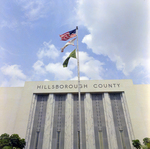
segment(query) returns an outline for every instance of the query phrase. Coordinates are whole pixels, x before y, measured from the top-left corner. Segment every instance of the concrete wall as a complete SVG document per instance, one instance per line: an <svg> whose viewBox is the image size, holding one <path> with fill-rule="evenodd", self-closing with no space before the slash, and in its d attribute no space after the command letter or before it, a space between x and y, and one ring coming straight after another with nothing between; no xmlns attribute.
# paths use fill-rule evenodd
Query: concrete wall
<svg viewBox="0 0 150 149"><path fill-rule="evenodd" d="M0 88L0 134L5 133L11 134L14 133L19 133L20 135L20 131L16 130L15 131L15 127L18 121L16 120L17 116L20 111L18 110L20 105L22 98L23 87L9 87L5 88Z"/></svg>
<svg viewBox="0 0 150 149"><path fill-rule="evenodd" d="M131 114L131 118L132 120L135 137L136 138L141 140L141 142L143 142L142 139L146 137L150 137L150 85L135 85L134 88L134 95L135 93L134 104L132 101L132 105L129 103L130 107L134 106L133 107L135 108L135 111L132 110Z"/></svg>
<svg viewBox="0 0 150 149"><path fill-rule="evenodd" d="M10 134L14 133L18 133L20 136L25 138L30 114L30 109L32 105L34 93L70 93L74 92L74 93L78 91L77 86L77 81L39 81L37 82L26 82L24 87L1 87L0 90L0 134L5 133L5 132ZM145 137L150 137L150 121L149 117L150 113L150 85L133 85L132 80L96 80L92 81L81 81L82 86L81 91L82 92L124 92L125 99L128 107L127 107L130 117L135 138L141 140Z"/></svg>

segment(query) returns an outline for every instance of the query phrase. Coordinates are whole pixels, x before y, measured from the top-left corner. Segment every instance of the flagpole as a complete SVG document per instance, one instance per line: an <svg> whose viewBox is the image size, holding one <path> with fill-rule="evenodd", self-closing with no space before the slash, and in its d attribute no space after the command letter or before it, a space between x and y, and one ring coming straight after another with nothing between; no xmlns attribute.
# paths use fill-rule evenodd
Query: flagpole
<svg viewBox="0 0 150 149"><path fill-rule="evenodd" d="M78 41L78 26L76 26L76 30L77 40L77 60L78 74L78 95L79 109L79 125L80 129L79 127L80 131L79 129L80 135L80 149L82 149L82 128L81 115L81 101L80 88L80 76L79 63L79 54Z"/></svg>

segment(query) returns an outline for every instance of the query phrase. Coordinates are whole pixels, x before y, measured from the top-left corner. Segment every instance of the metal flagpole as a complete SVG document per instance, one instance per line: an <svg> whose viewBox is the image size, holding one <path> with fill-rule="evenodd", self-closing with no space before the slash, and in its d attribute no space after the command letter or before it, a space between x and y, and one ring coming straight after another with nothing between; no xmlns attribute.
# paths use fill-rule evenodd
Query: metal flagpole
<svg viewBox="0 0 150 149"><path fill-rule="evenodd" d="M77 59L78 73L78 95L79 109L79 119L80 133L79 132L80 136L80 149L82 149L82 129L81 116L81 102L80 89L80 76L79 63L79 55L78 42L78 26L76 26L76 30L77 40Z"/></svg>

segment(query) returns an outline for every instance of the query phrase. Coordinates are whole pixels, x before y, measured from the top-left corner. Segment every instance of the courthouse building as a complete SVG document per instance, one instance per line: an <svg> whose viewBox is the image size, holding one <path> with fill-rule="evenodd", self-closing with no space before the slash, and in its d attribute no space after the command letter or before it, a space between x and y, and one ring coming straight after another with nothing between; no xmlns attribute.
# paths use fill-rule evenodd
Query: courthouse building
<svg viewBox="0 0 150 149"><path fill-rule="evenodd" d="M141 140L146 137L150 137L150 85L134 85L132 80L85 80L80 82L81 96L81 111L82 135L80 133L79 107L78 96L78 81L45 81L25 82L24 87L0 87L0 134L5 133L11 134L16 133L22 138L26 138L26 149L80 149L80 137L82 136L82 149L133 149L132 142L133 139L139 139Z"/></svg>

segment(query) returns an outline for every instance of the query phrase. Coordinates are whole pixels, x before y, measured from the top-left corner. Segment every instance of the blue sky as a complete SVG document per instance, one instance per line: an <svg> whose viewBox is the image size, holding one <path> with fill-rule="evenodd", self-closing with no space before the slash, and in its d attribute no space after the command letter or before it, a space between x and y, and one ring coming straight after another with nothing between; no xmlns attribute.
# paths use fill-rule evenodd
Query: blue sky
<svg viewBox="0 0 150 149"><path fill-rule="evenodd" d="M0 1L0 86L10 87L23 86L25 81L36 81L73 80L77 79L77 59L71 59L67 68L63 68L62 63L69 54L72 51L77 47L70 45L61 53L61 48L65 45L66 41L61 41L59 35L74 29L78 26L79 30L78 29L80 64L80 73L81 79L92 80L97 80L102 79L106 80L119 79L132 79L134 84L150 84L150 32L149 28L150 24L150 1L146 0L110 0L62 0L7 0L3 1Z"/></svg>

